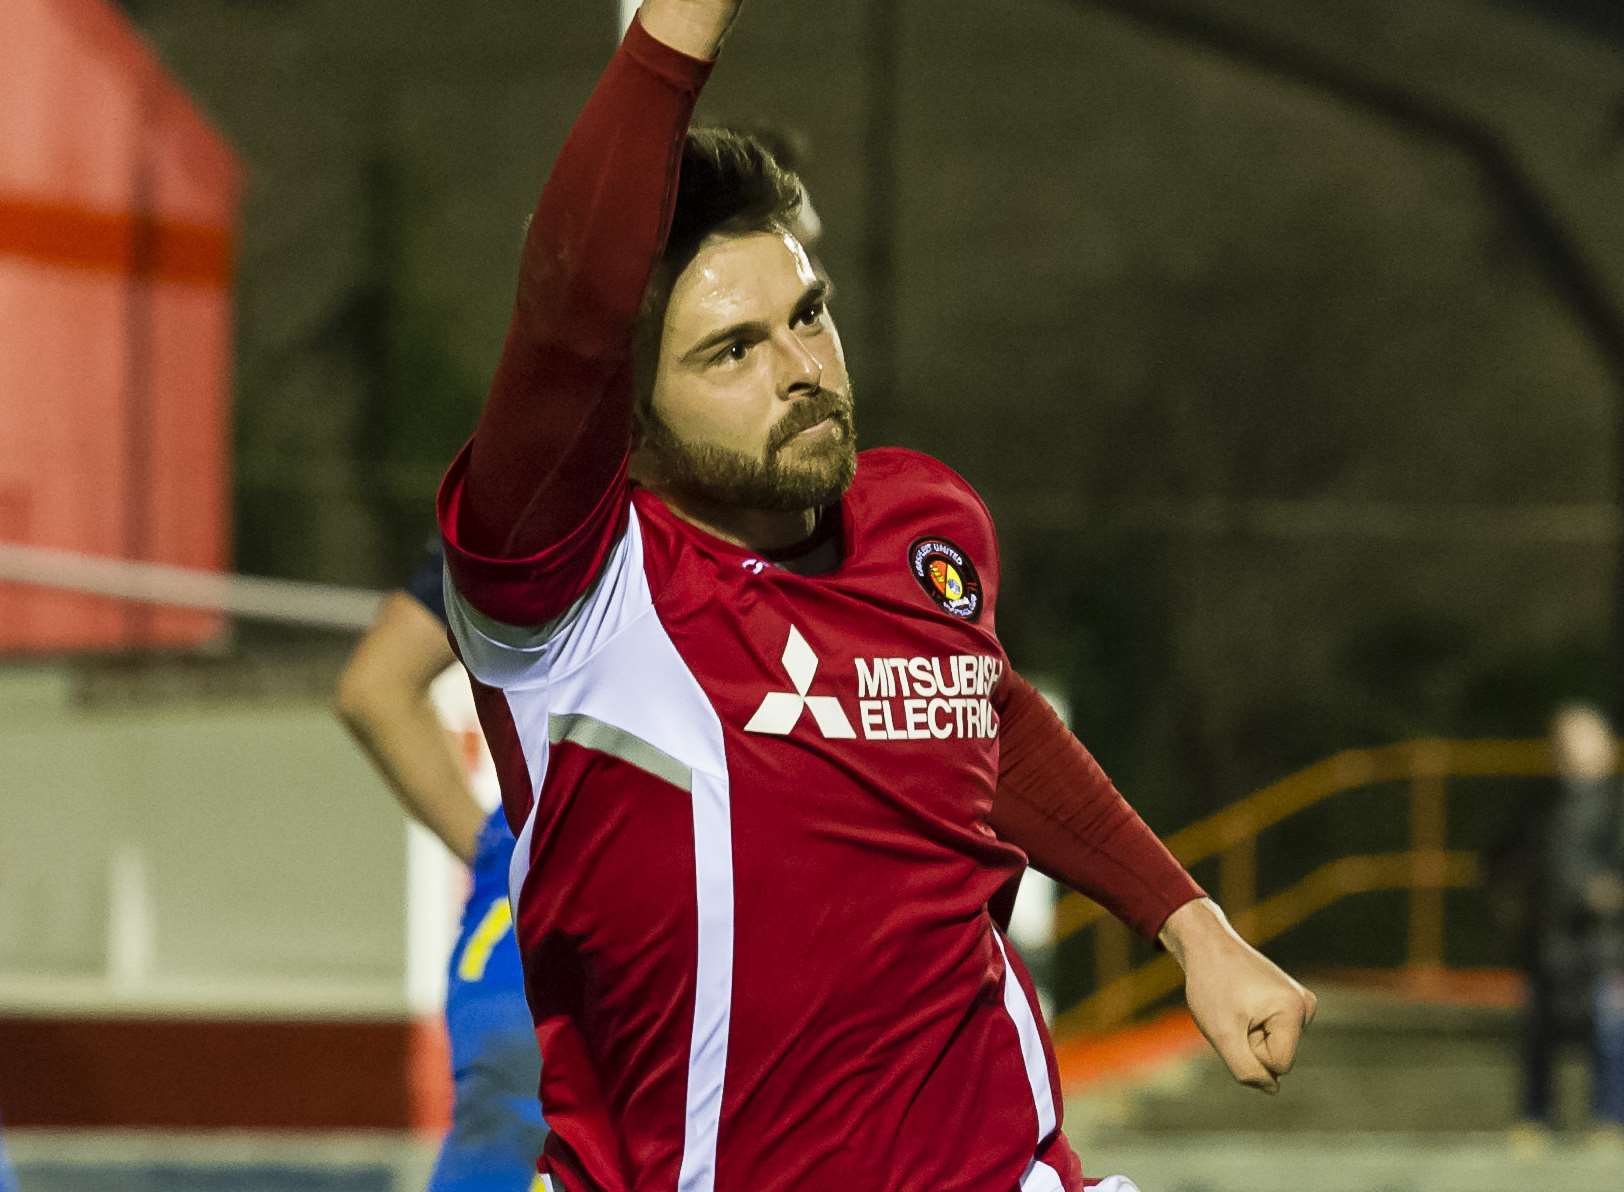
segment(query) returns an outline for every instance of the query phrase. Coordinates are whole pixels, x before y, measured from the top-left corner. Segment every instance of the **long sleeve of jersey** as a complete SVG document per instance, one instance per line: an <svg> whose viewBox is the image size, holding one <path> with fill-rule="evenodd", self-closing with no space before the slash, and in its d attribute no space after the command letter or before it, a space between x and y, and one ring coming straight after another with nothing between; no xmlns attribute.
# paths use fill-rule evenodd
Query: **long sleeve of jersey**
<svg viewBox="0 0 1624 1192"><path fill-rule="evenodd" d="M1148 939L1155 937L1173 910L1205 894L1123 797L1087 749L1074 737L1035 688L1011 670L1000 685L1000 771L989 822L999 837L1023 849L1036 869L1094 900Z"/></svg>
<svg viewBox="0 0 1624 1192"><path fill-rule="evenodd" d="M473 438L453 463L439 494L440 521L457 587L482 613L511 624L540 624L559 614L587 587L624 524L633 411L632 343L644 291L669 231L682 146L697 96L712 67L661 44L635 20L572 129L542 191L525 243L513 316L486 406Z"/></svg>

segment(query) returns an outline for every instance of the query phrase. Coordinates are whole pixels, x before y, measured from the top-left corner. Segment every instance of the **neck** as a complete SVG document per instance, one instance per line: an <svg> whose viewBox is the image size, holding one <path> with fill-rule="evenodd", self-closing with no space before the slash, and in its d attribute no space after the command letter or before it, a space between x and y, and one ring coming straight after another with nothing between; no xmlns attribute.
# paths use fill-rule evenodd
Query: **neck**
<svg viewBox="0 0 1624 1192"><path fill-rule="evenodd" d="M780 551L805 541L817 528L820 511L812 508L788 512L742 509L709 501L702 497L652 484L651 489L681 519L714 536L739 546L765 552Z"/></svg>

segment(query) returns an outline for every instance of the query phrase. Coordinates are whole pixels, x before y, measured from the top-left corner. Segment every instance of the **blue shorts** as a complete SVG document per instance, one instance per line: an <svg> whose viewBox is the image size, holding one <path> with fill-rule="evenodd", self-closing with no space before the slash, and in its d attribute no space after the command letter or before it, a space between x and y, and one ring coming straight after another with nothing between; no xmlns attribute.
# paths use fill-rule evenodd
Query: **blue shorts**
<svg viewBox="0 0 1624 1192"><path fill-rule="evenodd" d="M446 1010L454 1078L453 1120L428 1187L428 1192L528 1192L537 1184L536 1163L547 1132L538 1097L540 1062L532 1021L523 991L522 971L507 898L507 869L514 842L498 810L482 833L474 868L474 888L465 907L459 936L451 957Z"/></svg>

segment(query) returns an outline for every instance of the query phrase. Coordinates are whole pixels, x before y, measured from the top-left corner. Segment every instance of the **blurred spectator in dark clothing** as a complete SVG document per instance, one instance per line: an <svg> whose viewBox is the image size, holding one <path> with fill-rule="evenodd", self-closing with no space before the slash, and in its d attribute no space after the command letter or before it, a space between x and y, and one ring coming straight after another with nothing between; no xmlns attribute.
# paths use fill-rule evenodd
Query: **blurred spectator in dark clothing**
<svg viewBox="0 0 1624 1192"><path fill-rule="evenodd" d="M1558 782L1556 798L1528 843L1537 851L1525 922L1524 959L1529 977L1524 1048L1523 1118L1533 1126L1552 1124L1552 1061L1568 1025L1589 1018L1593 1110L1597 1126L1624 1131L1624 800L1617 774L1617 753L1610 725L1594 706L1572 704L1561 708L1552 721L1551 741Z"/></svg>

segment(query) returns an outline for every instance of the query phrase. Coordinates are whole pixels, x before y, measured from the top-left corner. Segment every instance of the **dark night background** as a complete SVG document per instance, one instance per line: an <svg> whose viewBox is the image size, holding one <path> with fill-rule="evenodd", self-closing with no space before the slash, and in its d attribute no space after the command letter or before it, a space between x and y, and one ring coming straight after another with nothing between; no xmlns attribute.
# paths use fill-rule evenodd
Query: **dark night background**
<svg viewBox="0 0 1624 1192"><path fill-rule="evenodd" d="M748 10L702 107L704 116L790 123L815 147L806 175L822 216L866 444L903 443L939 455L980 488L1001 524L1005 584L999 625L1016 665L1069 693L1078 730L1156 828L1171 829L1337 749L1422 736L1538 735L1554 701L1573 694L1612 699L1619 540L1617 479L1624 355L1624 9L1603 0L1488 3L1469 0L1002 0L772 0ZM446 458L471 427L506 324L521 224L547 166L613 42L607 1L131 0L125 5L244 157L250 172L240 247L236 420L239 571L392 587L431 525L430 495ZM1400 826L1363 805L1296 825L1264 863L1290 875L1330 848L1398 847ZM1510 826L1520 790L1489 784L1454 824L1462 847L1485 846ZM1370 962L1394 960L1391 923L1366 916L1341 924ZM1485 933L1451 933L1452 960L1480 963L1499 946Z"/></svg>

